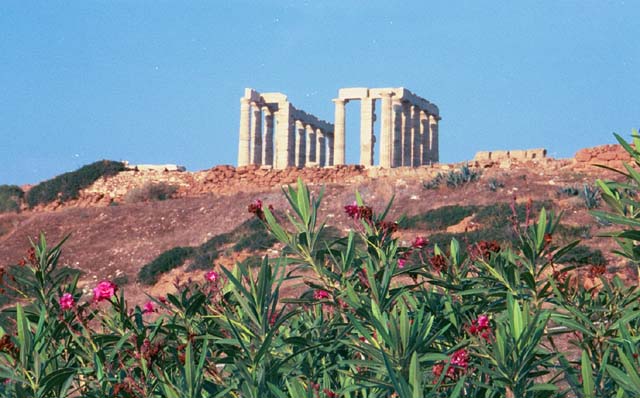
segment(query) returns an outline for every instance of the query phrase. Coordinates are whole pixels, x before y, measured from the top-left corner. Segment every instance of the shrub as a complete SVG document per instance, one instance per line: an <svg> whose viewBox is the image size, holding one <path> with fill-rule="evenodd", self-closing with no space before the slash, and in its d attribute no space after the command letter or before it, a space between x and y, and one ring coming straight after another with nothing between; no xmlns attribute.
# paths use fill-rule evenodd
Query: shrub
<svg viewBox="0 0 640 398"><path fill-rule="evenodd" d="M124 197L124 201L128 203L133 203L151 201L162 201L170 198L178 191L178 186L169 184L164 182L147 182L140 187L134 188L128 191Z"/></svg>
<svg viewBox="0 0 640 398"><path fill-rule="evenodd" d="M593 209L599 207L600 197L600 192L597 187L589 186L588 184L584 184L581 192L580 193L581 196L587 209Z"/></svg>
<svg viewBox="0 0 640 398"><path fill-rule="evenodd" d="M169 271L182 265L186 259L190 257L194 253L194 249L190 247L175 247L164 252L151 262L142 267L138 275L138 280L142 283L148 285L152 285L156 283L161 275Z"/></svg>
<svg viewBox="0 0 640 398"><path fill-rule="evenodd" d="M27 202L30 207L34 207L39 204L45 204L58 200L65 201L77 198L81 190L89 186L97 180L102 177L114 175L125 169L124 163L106 160L102 160L82 167L76 171L62 174L52 179L43 182L31 188L26 195Z"/></svg>
<svg viewBox="0 0 640 398"><path fill-rule="evenodd" d="M488 181L487 186L490 191L495 192L499 189L497 188L502 188L504 187L504 183L503 183L498 180L494 178L493 178Z"/></svg>
<svg viewBox="0 0 640 398"><path fill-rule="evenodd" d="M567 197L577 196L580 194L580 190L574 186L564 186L566 187L559 188L557 192L558 196L569 196Z"/></svg>
<svg viewBox="0 0 640 398"><path fill-rule="evenodd" d="M458 224L460 222L465 218L470 216L480 209L478 206L471 206L451 205L449 206L443 206L411 217L407 217L403 224L403 227L412 228L419 228L431 230L442 230L449 226Z"/></svg>
<svg viewBox="0 0 640 398"><path fill-rule="evenodd" d="M452 170L446 173L439 173L430 181L423 183L423 187L426 189L434 189L439 188L444 181L448 187L455 188L477 180L481 174L479 171L473 170L467 165L462 165L458 171Z"/></svg>
<svg viewBox="0 0 640 398"><path fill-rule="evenodd" d="M22 189L15 185L0 185L0 213L5 212L12 212L19 211L22 201L24 197L24 193Z"/></svg>

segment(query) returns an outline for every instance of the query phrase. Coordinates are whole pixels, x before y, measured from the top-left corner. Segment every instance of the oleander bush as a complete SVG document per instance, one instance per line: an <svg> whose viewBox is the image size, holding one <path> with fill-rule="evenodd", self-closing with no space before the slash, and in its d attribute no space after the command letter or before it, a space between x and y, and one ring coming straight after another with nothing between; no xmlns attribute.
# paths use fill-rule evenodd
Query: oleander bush
<svg viewBox="0 0 640 398"><path fill-rule="evenodd" d="M300 182L284 191L292 211L277 213L257 202L249 208L268 233L284 246L280 256L242 262L231 268L212 267L198 280L179 286L176 293L151 298L142 306L130 306L123 291L111 281L99 281L88 299L78 289L78 276L58 272L61 245L50 248L42 236L34 245L32 254L25 259L21 278L3 278L3 288L18 293L12 307L4 310L13 321L0 331L0 393L5 397L254 397L293 398L472 397L637 397L640 393L640 290L637 283L626 286L616 275L608 275L605 268L565 262L580 242L560 244L556 233L561 217L543 208L526 218L511 221L517 237L510 246L494 241L452 241L445 245L434 245L429 238L418 236L406 247L395 238L398 222L386 219L389 208L372 210L356 193L356 203L344 207L353 222L350 232L329 241L322 239L326 225L317 217L323 191L315 196ZM624 184L638 186L640 176L629 172L628 183L598 182L610 211L593 212L626 230L614 234L620 245L620 253L637 264L640 256L634 247L640 239L639 204L624 196ZM281 290L285 283L302 283L307 289L294 297L282 297ZM595 282L586 287L581 281L587 277ZM505 220L515 216L506 211Z"/></svg>
<svg viewBox="0 0 640 398"><path fill-rule="evenodd" d="M86 165L75 171L62 174L51 179L40 183L30 189L27 193L26 198L27 204L31 207L35 207L36 205L49 203L58 200L65 201L77 198L81 190L89 186L100 178L114 175L126 169L124 163L115 161L106 160L102 160Z"/></svg>

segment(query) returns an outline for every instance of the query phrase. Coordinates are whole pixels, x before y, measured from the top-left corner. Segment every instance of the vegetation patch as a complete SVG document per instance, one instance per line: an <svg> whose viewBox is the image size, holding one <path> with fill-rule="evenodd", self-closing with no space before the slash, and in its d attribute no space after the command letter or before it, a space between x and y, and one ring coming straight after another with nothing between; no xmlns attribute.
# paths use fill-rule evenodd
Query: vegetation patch
<svg viewBox="0 0 640 398"><path fill-rule="evenodd" d="M15 212L19 211L22 202L24 198L24 193L22 189L18 186L14 185L0 185L0 213L7 212Z"/></svg>
<svg viewBox="0 0 640 398"><path fill-rule="evenodd" d="M179 187L176 185L169 184L164 182L148 182L141 186L130 190L123 198L125 202L130 203L153 201L162 201L171 198L177 191Z"/></svg>
<svg viewBox="0 0 640 398"><path fill-rule="evenodd" d="M31 188L26 195L27 204L31 207L52 202L56 200L65 201L78 198L79 192L83 189L88 187L100 178L114 175L126 169L124 163L115 161L103 160L86 165L75 171L62 174L49 180L43 182Z"/></svg>
<svg viewBox="0 0 640 398"><path fill-rule="evenodd" d="M186 259L193 255L194 249L190 247L175 247L164 252L151 262L142 267L138 275L138 280L142 283L148 285L152 285L156 283L161 275L169 271L182 265Z"/></svg>

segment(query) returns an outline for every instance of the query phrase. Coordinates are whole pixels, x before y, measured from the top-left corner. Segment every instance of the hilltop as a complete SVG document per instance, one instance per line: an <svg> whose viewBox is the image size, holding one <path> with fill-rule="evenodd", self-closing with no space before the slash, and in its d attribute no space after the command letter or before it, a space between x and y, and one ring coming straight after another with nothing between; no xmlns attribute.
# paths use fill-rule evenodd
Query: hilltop
<svg viewBox="0 0 640 398"><path fill-rule="evenodd" d="M344 213L344 206L353 202L356 189L368 205L380 212L393 197L394 203L388 218L395 221L405 215L409 221L396 233L403 244L409 244L415 236L422 235L442 243L453 236L469 244L479 237L487 237L482 232L503 234L510 227L511 203L550 207L557 212L563 211L561 240L582 239L590 255L600 250L610 270L626 275L627 271L620 259L611 255L612 241L595 236L608 229L594 221L579 193L600 177L613 178L616 174L591 166L596 163L617 167L627 158L621 148L610 145L579 151L574 159L553 160L547 158L523 161L512 159L472 161L468 170L478 178L453 188L444 182L438 187L427 188L439 174L458 173L465 164L444 164L420 168L366 169L356 166L276 170L247 166L239 168L219 166L201 172L157 171L124 171L100 179L81 192L78 198L66 201L55 201L16 213L0 214L0 265L16 264L25 254L31 239L42 230L53 244L69 233L71 238L65 245L62 259L65 264L82 272L81 284L89 288L101 279L112 279L142 301L144 292L160 294L171 288L173 278L200 278L203 272L197 267L188 267L194 259L187 259L184 265L160 276L156 286L144 286L137 280L140 269L166 251L176 247L198 248L208 242L216 242L214 263L230 266L236 261L279 250L278 246L253 247L250 242L240 247L229 240L238 239L237 230L254 216L247 211L248 205L257 199L281 212L289 208L280 188L301 178L316 194L324 187L321 216L337 235L353 227L353 221ZM161 184L172 187L168 200L147 200L144 195L136 199L131 194Z"/></svg>

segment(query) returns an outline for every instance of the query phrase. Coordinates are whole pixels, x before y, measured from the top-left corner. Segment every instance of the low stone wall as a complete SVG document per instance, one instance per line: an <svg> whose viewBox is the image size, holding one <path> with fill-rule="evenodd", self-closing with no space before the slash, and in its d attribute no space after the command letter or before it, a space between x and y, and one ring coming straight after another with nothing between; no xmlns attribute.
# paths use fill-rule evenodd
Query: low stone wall
<svg viewBox="0 0 640 398"><path fill-rule="evenodd" d="M498 162L508 160L525 161L538 160L546 158L547 150L543 148L536 148L538 149L516 150L481 151L477 152L473 160L476 161L493 161Z"/></svg>
<svg viewBox="0 0 640 398"><path fill-rule="evenodd" d="M623 163L629 163L633 161L633 159L621 145L604 145L595 147L581 149L575 154L576 168L582 169L593 168L594 165L603 165L618 169L623 169Z"/></svg>

